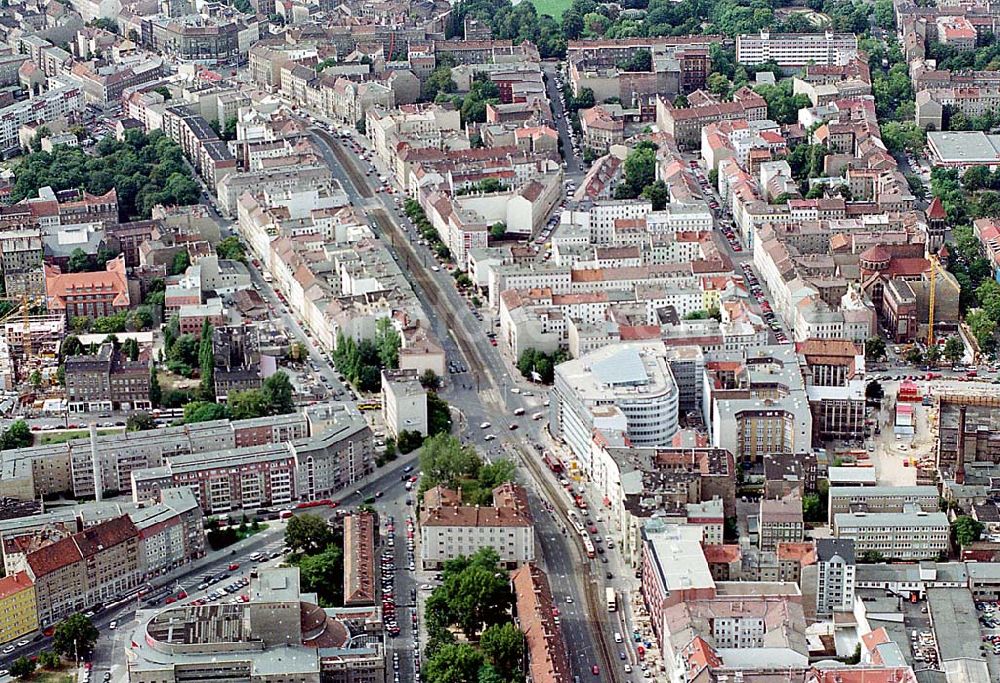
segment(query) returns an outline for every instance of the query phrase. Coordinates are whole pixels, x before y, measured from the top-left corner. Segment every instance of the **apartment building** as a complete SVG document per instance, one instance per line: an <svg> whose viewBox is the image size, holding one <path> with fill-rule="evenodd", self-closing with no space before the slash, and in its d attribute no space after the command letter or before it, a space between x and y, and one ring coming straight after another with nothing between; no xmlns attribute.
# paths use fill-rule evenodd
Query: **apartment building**
<svg viewBox="0 0 1000 683"><path fill-rule="evenodd" d="M43 256L43 239L40 229L26 227L22 229L6 230L0 233L0 269L3 275L6 295L10 297L26 296L30 298L43 296L45 291L45 280L42 268Z"/></svg>
<svg viewBox="0 0 1000 683"><path fill-rule="evenodd" d="M19 148L19 131L22 125L40 122L51 121L83 112L85 104L82 88L65 77L54 77L50 88L28 100L23 100L0 108L0 150L11 151Z"/></svg>
<svg viewBox="0 0 1000 683"><path fill-rule="evenodd" d="M27 554L26 561L28 575L35 585L39 624L45 626L54 624L69 615L101 602L114 600L140 587L142 578L139 562L139 531L128 516L122 516L96 525Z"/></svg>
<svg viewBox="0 0 1000 683"><path fill-rule="evenodd" d="M420 566L424 569L439 569L444 563L461 555L470 556L483 547L491 547L499 554L501 563L508 567L515 567L535 560L534 527L525 489L507 482L493 490L493 506L469 506L461 504L460 493L438 486L425 492L419 517L420 533Z"/></svg>
<svg viewBox="0 0 1000 683"><path fill-rule="evenodd" d="M0 578L0 644L11 642L38 631L39 625L35 589L32 579L25 570Z"/></svg>
<svg viewBox="0 0 1000 683"><path fill-rule="evenodd" d="M816 540L815 545L817 566L816 611L818 617L831 617L834 611L851 611L854 607L856 582L856 561L854 549L854 542L850 539L821 538Z"/></svg>
<svg viewBox="0 0 1000 683"><path fill-rule="evenodd" d="M812 411L814 434L821 439L862 439L865 433L865 359L862 345L851 341L832 339L810 339L795 345L800 355L805 376L805 387Z"/></svg>
<svg viewBox="0 0 1000 683"><path fill-rule="evenodd" d="M363 511L344 516L344 606L349 607L374 605L376 601L376 564L375 547L377 522L374 513Z"/></svg>
<svg viewBox="0 0 1000 683"><path fill-rule="evenodd" d="M395 438L403 431L414 432L428 436L427 390L421 385L418 372L414 370L382 370L382 412L387 432Z"/></svg>
<svg viewBox="0 0 1000 683"><path fill-rule="evenodd" d="M730 450L739 461L757 462L766 455L790 453L801 454L810 453L812 446L812 416L796 354L790 346L770 346L733 352L712 352L705 355L706 383L702 411L706 423L711 424L713 446Z"/></svg>
<svg viewBox="0 0 1000 683"><path fill-rule="evenodd" d="M514 612L516 623L525 636L525 647L527 659L527 674L533 683L559 683L570 680L570 665L566 642L558 623L556 603L546 574L532 562L520 566L511 573L511 585L514 596Z"/></svg>
<svg viewBox="0 0 1000 683"><path fill-rule="evenodd" d="M763 29L759 34L742 34L737 37L736 48L736 59L741 64L758 65L772 60L784 69L798 69L810 64L841 66L846 64L856 56L858 47L857 36L853 34L840 34L829 31L822 33L797 33L793 34L773 33Z"/></svg>
<svg viewBox="0 0 1000 683"><path fill-rule="evenodd" d="M916 507L907 505L902 512L878 513L840 513L833 516L833 529L835 538L854 540L855 552L863 555L870 553L890 559L910 561L932 559L949 550L950 525L946 514L939 512L925 512Z"/></svg>
<svg viewBox="0 0 1000 683"><path fill-rule="evenodd" d="M802 499L795 494L779 499L761 498L759 506L758 529L760 540L759 545L761 550L776 550L779 543L802 543L804 536L804 528L802 504Z"/></svg>
<svg viewBox="0 0 1000 683"><path fill-rule="evenodd" d="M150 397L151 364L149 360L130 360L110 343L101 344L96 354L71 356L66 359L65 368L67 407L72 412L87 412L107 410L148 410L152 408Z"/></svg>
<svg viewBox="0 0 1000 683"><path fill-rule="evenodd" d="M717 100L709 96L704 96L696 105L685 108L676 108L668 98L656 97L656 122L661 131L671 134L677 146L682 150L696 149L701 143L702 129L708 125L724 121L745 120L749 122L762 121L767 118L767 105L764 99L748 88L744 87L733 93L732 101Z"/></svg>

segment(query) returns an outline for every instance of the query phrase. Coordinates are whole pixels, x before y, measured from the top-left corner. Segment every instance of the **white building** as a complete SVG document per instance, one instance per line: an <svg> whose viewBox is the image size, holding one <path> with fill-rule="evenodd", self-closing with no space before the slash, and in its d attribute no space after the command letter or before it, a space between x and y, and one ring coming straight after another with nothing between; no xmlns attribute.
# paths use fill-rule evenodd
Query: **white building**
<svg viewBox="0 0 1000 683"><path fill-rule="evenodd" d="M904 512L892 513L843 513L834 515L834 536L839 539L853 539L856 553L876 552L886 559L907 560L935 559L949 548L950 528L947 514L939 512L924 512L915 506L907 506Z"/></svg>
<svg viewBox="0 0 1000 683"><path fill-rule="evenodd" d="M774 60L782 68L798 68L810 64L844 66L857 55L857 37L853 34L839 34L834 32L793 34L776 33L763 30L758 34L745 34L737 37L737 61L742 64L755 65Z"/></svg>
<svg viewBox="0 0 1000 683"><path fill-rule="evenodd" d="M557 366L555 373L553 434L567 443L587 475L593 470L590 444L594 431L604 429L625 434L634 447L667 446L678 429L679 390L672 373L664 343L649 341L608 346Z"/></svg>
<svg viewBox="0 0 1000 683"><path fill-rule="evenodd" d="M855 574L856 566L853 541L849 539L839 539L824 538L816 540L817 572L816 612L818 617L830 617L834 611L848 611L853 609L856 583Z"/></svg>
<svg viewBox="0 0 1000 683"><path fill-rule="evenodd" d="M447 561L460 556L471 556L481 548L490 547L497 551L501 562L512 568L535 560L534 527L525 490L517 485L506 483L493 490L493 506L463 505L459 493L439 486L425 492L419 522L421 528L420 561L422 569L438 569Z"/></svg>
<svg viewBox="0 0 1000 683"><path fill-rule="evenodd" d="M387 371L383 370L381 377L382 385L382 409L385 425L389 434L396 438L401 431L417 432L424 436L428 435L427 392L421 385L416 370Z"/></svg>
<svg viewBox="0 0 1000 683"><path fill-rule="evenodd" d="M82 112L84 105L82 89L68 79L52 78L49 82L49 89L42 93L31 98L0 108L0 151L19 147L19 129L26 124L53 121L72 113Z"/></svg>

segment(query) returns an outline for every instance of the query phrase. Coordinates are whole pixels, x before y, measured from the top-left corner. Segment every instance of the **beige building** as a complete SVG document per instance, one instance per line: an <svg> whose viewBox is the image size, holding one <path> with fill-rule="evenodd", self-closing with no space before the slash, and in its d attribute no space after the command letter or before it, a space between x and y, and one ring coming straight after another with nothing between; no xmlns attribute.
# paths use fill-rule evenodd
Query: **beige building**
<svg viewBox="0 0 1000 683"><path fill-rule="evenodd" d="M126 514L30 552L26 557L27 573L35 582L39 623L44 626L51 625L72 614L99 603L116 599L139 587L142 576L139 563L139 530Z"/></svg>
<svg viewBox="0 0 1000 683"><path fill-rule="evenodd" d="M796 495L778 499L761 499L759 513L759 526L760 546L761 550L776 550L779 543L800 543L803 539L804 529L802 505L802 500Z"/></svg>
<svg viewBox="0 0 1000 683"><path fill-rule="evenodd" d="M424 569L440 568L445 562L461 555L470 556L483 547L492 547L499 554L501 562L511 568L534 560L534 528L525 490L517 485L506 483L493 490L493 506L476 506L462 505L459 493L439 486L426 491L419 521L421 528L420 561Z"/></svg>

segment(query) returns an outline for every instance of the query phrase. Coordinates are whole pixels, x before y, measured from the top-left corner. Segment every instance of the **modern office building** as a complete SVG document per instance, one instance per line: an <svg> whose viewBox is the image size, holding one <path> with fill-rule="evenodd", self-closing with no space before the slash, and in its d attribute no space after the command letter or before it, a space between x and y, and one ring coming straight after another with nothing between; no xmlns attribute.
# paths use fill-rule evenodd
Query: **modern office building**
<svg viewBox="0 0 1000 683"><path fill-rule="evenodd" d="M568 445L580 467L589 476L593 470L591 443L595 431L605 430L626 436L630 444L637 447L669 446L678 428L679 392L662 341L621 344L605 347L557 366L550 421L552 433Z"/></svg>
<svg viewBox="0 0 1000 683"><path fill-rule="evenodd" d="M840 34L829 31L822 33L773 33L763 29L759 34L744 34L737 37L736 56L740 64L755 65L773 61L784 69L798 69L809 64L839 66L843 66L857 55L857 36L853 34Z"/></svg>
<svg viewBox="0 0 1000 683"><path fill-rule="evenodd" d="M867 553L888 559L912 561L916 560L935 559L949 548L950 526L947 514L940 512L925 512L914 506L907 505L901 513L841 513L833 516L833 529L835 538L854 540L855 552L863 556Z"/></svg>

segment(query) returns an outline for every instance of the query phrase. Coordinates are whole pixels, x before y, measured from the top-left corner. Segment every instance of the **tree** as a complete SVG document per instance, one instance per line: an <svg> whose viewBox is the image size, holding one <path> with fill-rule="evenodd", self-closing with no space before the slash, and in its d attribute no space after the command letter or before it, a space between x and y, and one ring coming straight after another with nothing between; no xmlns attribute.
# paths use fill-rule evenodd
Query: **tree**
<svg viewBox="0 0 1000 683"><path fill-rule="evenodd" d="M824 521L826 517L824 507L820 498L817 494L806 494L802 499L803 519L807 522L815 523Z"/></svg>
<svg viewBox="0 0 1000 683"><path fill-rule="evenodd" d="M401 337L389 318L380 318L376 325L376 345L378 349L378 355L382 367L391 369L398 367L398 356L401 345Z"/></svg>
<svg viewBox="0 0 1000 683"><path fill-rule="evenodd" d="M989 188L991 184L992 177L989 169L981 165L969 167L962 176L962 184L968 190L973 192Z"/></svg>
<svg viewBox="0 0 1000 683"><path fill-rule="evenodd" d="M525 642L524 633L510 621L503 624L491 626L484 630L480 639L480 647L486 657L505 681L513 679L521 664L525 653Z"/></svg>
<svg viewBox="0 0 1000 683"><path fill-rule="evenodd" d="M945 359L954 365L960 361L964 355L965 351L964 341L958 336L950 336L945 342L943 352Z"/></svg>
<svg viewBox="0 0 1000 683"><path fill-rule="evenodd" d="M224 239L219 242L216 247L216 252L220 259L236 260L246 263L246 250L239 238L232 236Z"/></svg>
<svg viewBox="0 0 1000 683"><path fill-rule="evenodd" d="M162 392L158 378L158 372L155 366L154 366L151 371L149 397L153 407L159 407L162 399Z"/></svg>
<svg viewBox="0 0 1000 683"><path fill-rule="evenodd" d="M927 364L931 365L935 365L941 356L941 346L934 344L928 347L924 355L924 358Z"/></svg>
<svg viewBox="0 0 1000 683"><path fill-rule="evenodd" d="M467 643L444 645L428 658L423 669L424 674L423 679L429 683L478 683L478 673L484 662L483 654Z"/></svg>
<svg viewBox="0 0 1000 683"><path fill-rule="evenodd" d="M920 364L923 360L923 353L919 347L913 344L907 351L905 355L905 360L910 363L916 365Z"/></svg>
<svg viewBox="0 0 1000 683"><path fill-rule="evenodd" d="M438 396L436 392L430 392L427 397L428 431L430 435L449 434L452 427L452 422L450 410L446 401Z"/></svg>
<svg viewBox="0 0 1000 683"><path fill-rule="evenodd" d="M495 240L500 240L505 236L506 232L506 226L503 222L499 221L491 225L489 232L491 238Z"/></svg>
<svg viewBox="0 0 1000 683"><path fill-rule="evenodd" d="M301 551L307 553L319 551L327 547L333 540L332 532L322 517L314 514L299 514L290 518L286 527L285 536L285 545L295 551Z"/></svg>
<svg viewBox="0 0 1000 683"><path fill-rule="evenodd" d="M122 343L121 351L129 360L133 361L138 360L140 351L138 342L135 338L129 337Z"/></svg>
<svg viewBox="0 0 1000 683"><path fill-rule="evenodd" d="M303 590L317 593L320 599L320 607L332 607L343 606L343 552L337 545L328 544L323 551L315 554L307 554L299 561L299 566Z"/></svg>
<svg viewBox="0 0 1000 683"><path fill-rule="evenodd" d="M10 667L10 675L16 678L25 678L31 675L34 671L36 667L35 661L25 656L22 656L13 661Z"/></svg>
<svg viewBox="0 0 1000 683"><path fill-rule="evenodd" d="M398 435L397 446L400 453L407 454L418 448L422 445L424 438L420 432L408 430L401 430Z"/></svg>
<svg viewBox="0 0 1000 683"><path fill-rule="evenodd" d="M866 385L866 392L865 390L866 399L870 401L881 401L884 397L884 391L881 385L878 381L873 380Z"/></svg>
<svg viewBox="0 0 1000 683"><path fill-rule="evenodd" d="M184 405L184 422L188 424L209 421L225 419L229 417L228 408L224 405L202 401L194 401Z"/></svg>
<svg viewBox="0 0 1000 683"><path fill-rule="evenodd" d="M199 344L199 357L200 377L199 394L204 401L214 401L216 397L214 382L214 367L215 363L212 339L212 325L206 318L203 323Z"/></svg>
<svg viewBox="0 0 1000 683"><path fill-rule="evenodd" d="M881 360L886 358L887 352L885 341L880 337L871 337L865 341L864 352L865 350L865 357L871 360Z"/></svg>
<svg viewBox="0 0 1000 683"><path fill-rule="evenodd" d="M482 463L474 448L468 445L464 445L455 437L445 434L437 434L426 439L420 457L420 468L423 473L421 480L421 490L440 484L450 488L455 488L459 479L464 478L472 479L477 477Z"/></svg>
<svg viewBox="0 0 1000 683"><path fill-rule="evenodd" d="M429 390L437 389L440 385L440 379L433 369L427 368L421 375L419 380L422 387Z"/></svg>
<svg viewBox="0 0 1000 683"><path fill-rule="evenodd" d="M884 555L880 552L873 550L867 550L862 553L861 560L864 563L868 563L870 564L883 562L885 559Z"/></svg>
<svg viewBox="0 0 1000 683"><path fill-rule="evenodd" d="M261 390L268 408L268 415L278 415L294 412L295 406L292 386L287 374L279 371L266 379L263 383Z"/></svg>
<svg viewBox="0 0 1000 683"><path fill-rule="evenodd" d="M713 94L723 99L728 99L732 86L732 84L726 76L719 72L713 72L708 77L706 81L707 89Z"/></svg>
<svg viewBox="0 0 1000 683"><path fill-rule="evenodd" d="M177 253L172 261L171 272L172 275L179 275L184 273L190 265L190 257L185 249Z"/></svg>
<svg viewBox="0 0 1000 683"><path fill-rule="evenodd" d="M249 419L264 416L268 414L268 406L264 398L263 392L259 390L246 390L242 391L234 391L229 394L227 402L230 411L231 419L238 420Z"/></svg>
<svg viewBox="0 0 1000 683"><path fill-rule="evenodd" d="M669 190L666 184L661 180L656 181L644 187L641 193L641 197L648 200L652 203L652 211L662 211L665 207L669 199Z"/></svg>
<svg viewBox="0 0 1000 683"><path fill-rule="evenodd" d="M22 419L14 422L5 430L0 438L0 447L4 450L28 447L32 444L33 438L30 429L25 421Z"/></svg>
<svg viewBox="0 0 1000 683"><path fill-rule="evenodd" d="M71 252L67 266L69 272L84 272L91 269L91 260L89 255L81 248L76 248Z"/></svg>
<svg viewBox="0 0 1000 683"><path fill-rule="evenodd" d="M53 639L53 649L62 656L69 658L84 657L91 653L99 635L98 630L84 614L76 613L65 619L55 627Z"/></svg>
<svg viewBox="0 0 1000 683"><path fill-rule="evenodd" d="M46 669L54 669L59 667L61 663L60 656L55 652L48 650L44 650L38 653L38 667Z"/></svg>
<svg viewBox="0 0 1000 683"><path fill-rule="evenodd" d="M627 155L624 166L624 181L616 188L615 198L620 199L637 198L646 186L652 184L655 180L656 156L656 145L648 142L641 142Z"/></svg>
<svg viewBox="0 0 1000 683"><path fill-rule="evenodd" d="M982 523L967 515L960 515L951 524L953 537L960 547L964 548L979 540L985 528Z"/></svg>
<svg viewBox="0 0 1000 683"><path fill-rule="evenodd" d="M127 431L142 431L154 429L156 426L155 422L148 412L138 411L129 415L126 422Z"/></svg>
<svg viewBox="0 0 1000 683"><path fill-rule="evenodd" d="M30 375L29 382L33 388L37 390L41 387L42 383L42 377L41 372L36 368Z"/></svg>

